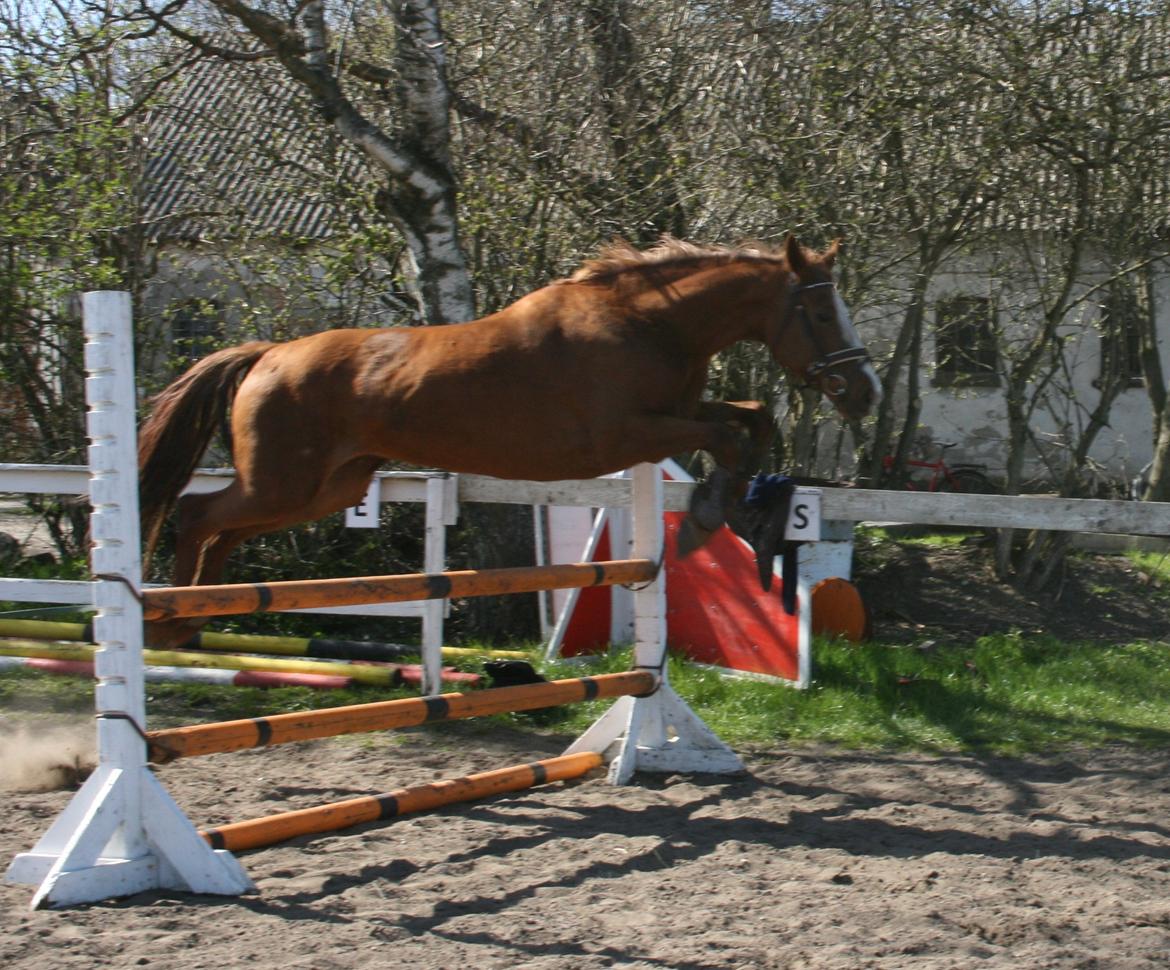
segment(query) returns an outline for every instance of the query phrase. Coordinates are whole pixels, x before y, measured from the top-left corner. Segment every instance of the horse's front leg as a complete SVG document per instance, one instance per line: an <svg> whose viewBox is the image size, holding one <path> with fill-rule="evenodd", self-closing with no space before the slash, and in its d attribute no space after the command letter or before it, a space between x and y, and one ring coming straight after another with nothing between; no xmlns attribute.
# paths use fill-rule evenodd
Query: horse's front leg
<svg viewBox="0 0 1170 970"><path fill-rule="evenodd" d="M702 401L699 406L697 416L702 420L741 426L747 434L747 441L740 440L737 444L737 454L733 465L726 466L738 477L745 480L760 469L776 432L776 425L766 405L757 401L728 402L720 401ZM719 456L715 456L720 465Z"/></svg>
<svg viewBox="0 0 1170 970"><path fill-rule="evenodd" d="M643 415L626 423L622 442L631 461L655 461L687 451L702 450L713 456L716 467L706 481L697 486L692 496L689 515L680 530L678 544L680 555L685 555L704 544L725 521L728 508L746 492L748 476L755 471L771 437L770 421L763 406L755 403L701 402L694 418L688 419L659 415Z"/></svg>
<svg viewBox="0 0 1170 970"><path fill-rule="evenodd" d="M717 465L704 482L697 484L692 494L687 518L679 529L678 552L681 557L704 545L715 531L723 525L733 504L745 494L749 478L759 469L775 432L775 426L765 406L759 402L723 402L708 401L700 403L699 417L726 427L739 425L748 433L745 441L742 434L735 436L733 450L713 453Z"/></svg>

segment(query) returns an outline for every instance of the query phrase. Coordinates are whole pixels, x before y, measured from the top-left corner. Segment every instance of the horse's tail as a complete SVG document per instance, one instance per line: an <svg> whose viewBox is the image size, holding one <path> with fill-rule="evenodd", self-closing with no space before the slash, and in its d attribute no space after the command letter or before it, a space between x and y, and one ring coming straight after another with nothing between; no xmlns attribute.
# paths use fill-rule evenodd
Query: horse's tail
<svg viewBox="0 0 1170 970"><path fill-rule="evenodd" d="M195 470L217 428L222 426L241 381L262 355L275 345L269 342L256 341L213 353L199 362L155 397L152 402L152 412L140 427L138 442L140 516L147 562L155 547L164 521Z"/></svg>

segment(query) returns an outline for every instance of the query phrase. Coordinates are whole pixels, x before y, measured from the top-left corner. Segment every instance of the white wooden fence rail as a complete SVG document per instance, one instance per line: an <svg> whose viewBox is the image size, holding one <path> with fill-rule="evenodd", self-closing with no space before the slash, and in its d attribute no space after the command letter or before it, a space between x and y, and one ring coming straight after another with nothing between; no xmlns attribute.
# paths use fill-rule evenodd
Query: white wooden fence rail
<svg viewBox="0 0 1170 970"><path fill-rule="evenodd" d="M822 517L827 520L899 522L938 525L1029 529L1138 535L1170 536L1170 503L1074 499L1040 495L1008 496L837 488L822 489ZM541 482L505 481L482 476L458 475L454 479L456 501L533 505L554 505L596 507L627 507L631 483L622 479L599 479L583 482ZM87 470L82 466L61 466L0 464L0 492L84 495L87 487ZM427 482L437 474L422 472L383 472L379 474L382 501L427 501ZM190 486L192 490L211 491L224 486L232 470L198 470ZM692 484L666 482L665 508L672 512L686 509Z"/></svg>
<svg viewBox="0 0 1170 970"><path fill-rule="evenodd" d="M1147 536L1170 536L1170 503L1070 499L1048 496L1009 496L824 488L821 496L823 520L844 523L863 521L899 522L932 525L1032 529ZM446 527L456 522L460 503L481 502L542 506L629 507L631 486L628 478L567 482L505 481L487 477L420 472L379 472L381 501L427 503L424 571L436 572L445 569ZM35 493L84 496L88 487L88 470L83 466L0 464L0 493ZM0 578L0 600L80 605L90 601L89 582ZM409 617L423 620L423 645L441 646L444 602L428 602L345 607L310 612ZM200 469L188 487L199 492L223 488L233 472L229 469ZM686 510L692 484L665 482L665 509L672 511Z"/></svg>

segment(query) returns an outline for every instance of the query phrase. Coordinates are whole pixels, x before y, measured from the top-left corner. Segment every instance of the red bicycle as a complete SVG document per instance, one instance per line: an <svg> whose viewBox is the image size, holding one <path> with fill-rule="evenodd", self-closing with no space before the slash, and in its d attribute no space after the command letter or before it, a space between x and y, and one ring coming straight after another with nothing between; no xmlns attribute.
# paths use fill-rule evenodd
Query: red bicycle
<svg viewBox="0 0 1170 970"><path fill-rule="evenodd" d="M929 476L907 477L904 486L907 490L937 492L950 492L970 494L995 494L998 490L977 465L967 463L947 464L944 458L945 451L956 446L958 442L939 442L940 453L938 459L934 461L911 459L907 461L907 470L918 469L929 471ZM894 455L886 455L883 459L883 469L889 476L894 470Z"/></svg>

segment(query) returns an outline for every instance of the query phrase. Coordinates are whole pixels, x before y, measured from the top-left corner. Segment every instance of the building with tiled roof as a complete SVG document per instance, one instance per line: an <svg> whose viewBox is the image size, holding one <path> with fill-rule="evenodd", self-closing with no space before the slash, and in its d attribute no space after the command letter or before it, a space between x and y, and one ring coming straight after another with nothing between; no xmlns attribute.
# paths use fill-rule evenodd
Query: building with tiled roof
<svg viewBox="0 0 1170 970"><path fill-rule="evenodd" d="M342 203L344 196L354 194L364 177L363 160L340 137L335 137L314 118L312 104L269 63L237 64L208 59L181 73L165 100L151 111L148 122L144 179L143 214L152 238L171 241L199 242L245 233L277 236L289 241L325 240L352 218Z"/></svg>
<svg viewBox="0 0 1170 970"><path fill-rule="evenodd" d="M266 61L238 64L208 58L181 72L149 115L143 148L141 218L156 261L141 302L149 329L141 343L147 372L163 379L220 344L254 338L281 339L335 326L385 325L405 320L410 306L395 287L396 253L391 245L364 252L360 214L368 208L358 197L373 192L365 160L315 116L313 105L276 65ZM331 263L345 259L345 272L332 273ZM384 227L377 226L370 238L384 239Z"/></svg>

